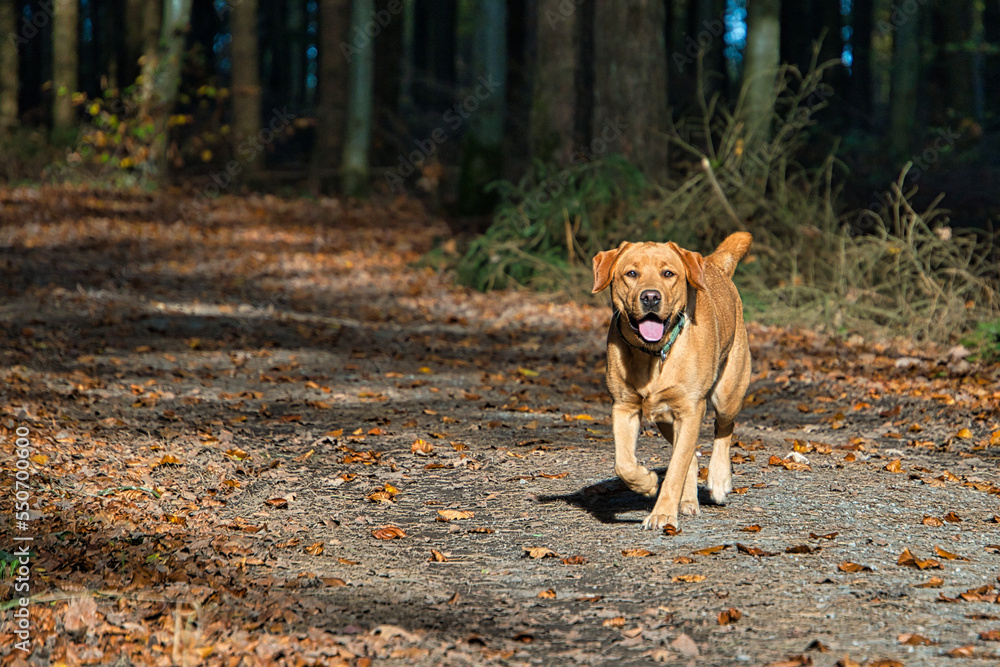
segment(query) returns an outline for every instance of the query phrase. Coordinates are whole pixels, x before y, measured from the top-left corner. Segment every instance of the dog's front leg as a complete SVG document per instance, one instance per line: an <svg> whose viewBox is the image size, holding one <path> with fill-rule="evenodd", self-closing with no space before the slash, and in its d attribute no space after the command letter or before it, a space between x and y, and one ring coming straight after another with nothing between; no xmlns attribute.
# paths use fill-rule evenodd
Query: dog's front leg
<svg viewBox="0 0 1000 667"><path fill-rule="evenodd" d="M705 402L701 401L691 409L681 414L675 414L674 431L674 446L667 472L656 503L651 514L641 524L644 529L658 530L669 524L678 527L678 509L683 510L685 514L694 514L698 513L697 490L697 465L694 458L700 426L705 413Z"/></svg>
<svg viewBox="0 0 1000 667"><path fill-rule="evenodd" d="M656 474L639 465L636 458L635 450L641 423L641 408L633 405L616 403L612 409L612 427L615 444L615 474L633 491L648 497L655 497L659 479Z"/></svg>

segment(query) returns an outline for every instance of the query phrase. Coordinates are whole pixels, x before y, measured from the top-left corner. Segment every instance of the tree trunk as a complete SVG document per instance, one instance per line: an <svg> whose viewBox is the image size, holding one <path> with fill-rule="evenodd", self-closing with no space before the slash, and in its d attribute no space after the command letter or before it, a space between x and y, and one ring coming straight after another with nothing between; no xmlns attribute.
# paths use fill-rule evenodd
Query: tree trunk
<svg viewBox="0 0 1000 667"><path fill-rule="evenodd" d="M872 0L853 0L851 17L852 37L852 59L848 95L853 123L856 128L866 130L870 127L872 107L872 37L874 4Z"/></svg>
<svg viewBox="0 0 1000 667"><path fill-rule="evenodd" d="M145 4L142 0L125 0L124 7L124 15L118 24L124 33L120 46L118 61L118 85L123 88L133 84L140 74L140 60L143 54L144 46L144 15L147 10ZM147 4L156 5L155 1Z"/></svg>
<svg viewBox="0 0 1000 667"><path fill-rule="evenodd" d="M533 158L564 165L569 163L573 149L574 109L574 87L576 68L576 53L578 46L578 16L576 11L564 11L566 5L564 0L539 0L537 16L537 49L530 123L530 151Z"/></svg>
<svg viewBox="0 0 1000 667"><path fill-rule="evenodd" d="M598 159L619 151L653 181L664 182L668 171L667 156L667 58L665 42L665 6L662 1L650 0L597 0L595 4L595 64L593 140L587 150L590 159Z"/></svg>
<svg viewBox="0 0 1000 667"><path fill-rule="evenodd" d="M317 98L317 125L309 171L309 187L315 196L325 191L327 183L324 173L336 169L343 158L348 80L348 59L337 45L348 44L348 32L350 21L350 4L348 0L322 0L319 9L319 40Z"/></svg>
<svg viewBox="0 0 1000 667"><path fill-rule="evenodd" d="M748 5L747 32L744 78L744 96L742 112L748 144L758 144L769 139L772 119L774 113L776 90L775 79L779 63L780 39L780 0L752 0Z"/></svg>
<svg viewBox="0 0 1000 667"><path fill-rule="evenodd" d="M77 54L78 32L78 0L56 0L53 4L53 106L52 111L53 136L56 142L66 141L77 126L72 102L72 98L78 87L78 63Z"/></svg>
<svg viewBox="0 0 1000 667"><path fill-rule="evenodd" d="M484 192L487 184L501 178L507 77L507 14L504 0L476 0L474 11L475 38L473 43L471 69L478 79L472 84L473 92L458 104L460 115L469 115L468 129L464 137L462 161L459 182L458 207L461 215L476 215L489 212L495 204L496 194Z"/></svg>
<svg viewBox="0 0 1000 667"><path fill-rule="evenodd" d="M17 35L17 21L16 0L0 0L0 35L8 36L0 40L0 132L16 126L18 122L18 103L19 65L17 43L12 37Z"/></svg>
<svg viewBox="0 0 1000 667"><path fill-rule="evenodd" d="M231 177L240 176L247 180L252 179L264 165L264 154L255 138L261 129L261 94L258 45L257 12L257 0L246 0L233 6L230 13L232 40L232 132L234 158L240 161L240 170Z"/></svg>
<svg viewBox="0 0 1000 667"><path fill-rule="evenodd" d="M370 40L349 57L349 75L347 121L342 172L342 190L345 195L355 197L366 195L369 189L369 157L371 140L373 103L374 49ZM374 10L373 0L353 0L351 10L351 34L362 33Z"/></svg>
<svg viewBox="0 0 1000 667"><path fill-rule="evenodd" d="M150 96L148 109L153 122L154 131L150 154L150 160L158 178L162 180L166 178L168 168L169 118L175 104L180 83L187 28L190 20L192 0L165 0L163 6L163 16L160 40L160 44L154 64L155 70L150 73ZM144 82L147 75L144 69Z"/></svg>
<svg viewBox="0 0 1000 667"><path fill-rule="evenodd" d="M906 7L913 11L904 11L897 9L893 23L897 26L894 32L894 42L893 63L891 73L891 89L889 135L889 153L893 160L906 161L912 153L916 126L917 89L920 72L919 31L919 21L920 15L919 4L915 3Z"/></svg>
<svg viewBox="0 0 1000 667"><path fill-rule="evenodd" d="M142 20L143 50L141 72L141 91L140 98L141 108L140 115L144 118L151 116L151 107L160 58L160 37L163 14L161 3L156 0L151 0L144 5Z"/></svg>

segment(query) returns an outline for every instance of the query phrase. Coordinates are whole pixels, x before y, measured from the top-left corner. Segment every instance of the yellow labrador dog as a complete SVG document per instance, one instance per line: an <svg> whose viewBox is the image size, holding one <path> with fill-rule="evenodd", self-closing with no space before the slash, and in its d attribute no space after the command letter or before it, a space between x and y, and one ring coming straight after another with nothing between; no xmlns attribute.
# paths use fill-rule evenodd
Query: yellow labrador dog
<svg viewBox="0 0 1000 667"><path fill-rule="evenodd" d="M613 400L612 425L615 444L615 472L632 490L651 498L657 493L658 476L637 463L635 450L643 414L656 423L663 436L674 445L666 475L652 512L642 523L642 528L655 530L678 524L678 511L692 516L700 511L697 496L698 465L695 456L700 427L709 399L715 410L715 434L707 481L713 502L721 504L732 489L730 447L735 418L741 409L750 378L750 357L741 300L731 277L753 239L749 233L739 231L726 238L714 252L706 257L671 243L623 243L616 249L598 253L593 260L594 294L610 286L614 313L608 333L606 386Z"/></svg>

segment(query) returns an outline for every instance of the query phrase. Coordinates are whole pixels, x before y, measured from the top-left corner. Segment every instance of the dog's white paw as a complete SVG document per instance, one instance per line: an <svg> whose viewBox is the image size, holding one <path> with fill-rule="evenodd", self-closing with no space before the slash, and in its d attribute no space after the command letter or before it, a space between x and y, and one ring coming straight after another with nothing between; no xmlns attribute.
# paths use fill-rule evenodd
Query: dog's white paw
<svg viewBox="0 0 1000 667"><path fill-rule="evenodd" d="M697 499L691 500L686 500L682 499L680 506L680 513L685 515L694 516L698 515L700 512L700 508Z"/></svg>
<svg viewBox="0 0 1000 667"><path fill-rule="evenodd" d="M644 530L652 530L657 531L662 529L669 525L678 526L677 516L671 517L665 514L661 514L651 513L642 523L641 528Z"/></svg>
<svg viewBox="0 0 1000 667"><path fill-rule="evenodd" d="M721 505L725 504L726 498L733 488L731 470L727 465L721 472L710 469L707 481L706 486L710 493L712 501L717 505Z"/></svg>

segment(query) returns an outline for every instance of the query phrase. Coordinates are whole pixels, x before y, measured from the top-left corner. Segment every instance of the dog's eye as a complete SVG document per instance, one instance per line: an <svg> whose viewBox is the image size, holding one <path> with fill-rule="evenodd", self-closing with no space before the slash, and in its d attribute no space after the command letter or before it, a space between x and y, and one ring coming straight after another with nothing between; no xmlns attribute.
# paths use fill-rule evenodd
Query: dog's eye
<svg viewBox="0 0 1000 667"><path fill-rule="evenodd" d="M634 270L630 270L625 274L627 277L634 278L638 275L636 271Z"/></svg>
<svg viewBox="0 0 1000 667"><path fill-rule="evenodd" d="M667 278L671 277L675 275L672 271L668 270L666 270L662 273L663 277Z"/></svg>

